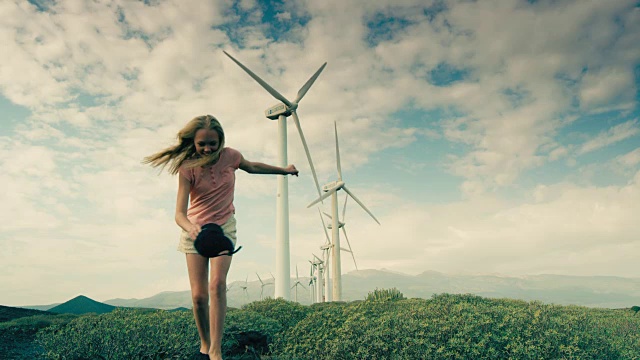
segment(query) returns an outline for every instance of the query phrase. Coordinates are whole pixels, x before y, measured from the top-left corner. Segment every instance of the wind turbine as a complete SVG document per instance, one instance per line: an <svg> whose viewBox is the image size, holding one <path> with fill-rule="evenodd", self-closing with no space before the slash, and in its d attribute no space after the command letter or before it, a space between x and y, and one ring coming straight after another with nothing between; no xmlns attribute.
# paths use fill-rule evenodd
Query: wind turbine
<svg viewBox="0 0 640 360"><path fill-rule="evenodd" d="M331 301L332 295L329 290L330 279L329 278L329 269L327 265L327 260L323 261L323 260L314 255L317 260L318 278L319 280L316 285L318 290L318 302L327 302ZM328 257L328 251L326 251L327 255Z"/></svg>
<svg viewBox="0 0 640 360"><path fill-rule="evenodd" d="M310 167L319 196L321 194L314 166L300 124L296 111L298 104L318 77L326 65L326 61L299 90L294 101L290 101L273 88L240 62L224 51L225 54L245 71L275 98L281 102L271 107L265 111L266 117L273 120L278 119L279 139L278 145L279 153L278 165L282 167L287 166L287 136L286 117L292 116L299 133ZM288 192L288 180L286 176L281 175L276 178L278 183L277 198L276 221L276 271L277 275L275 287L275 298L281 297L289 301L290 269Z"/></svg>
<svg viewBox="0 0 640 360"><path fill-rule="evenodd" d="M311 290L310 294L311 296L311 304L315 303L316 301L315 297L316 293L315 284L316 279L315 274L315 265L310 261L309 261L311 265L310 268L310 277L309 284L308 284Z"/></svg>
<svg viewBox="0 0 640 360"><path fill-rule="evenodd" d="M242 290L245 294L247 298L247 300L249 299L248 290L247 291L248 285L248 275L247 275L244 286L240 286Z"/></svg>
<svg viewBox="0 0 640 360"><path fill-rule="evenodd" d="M322 215L318 207L318 212L323 226L324 234L325 232L326 242L320 248L322 251L322 259L319 259L316 255L316 257L321 263L324 274L324 280L320 275L319 279L324 282L324 287L326 290L325 299L326 303L332 301L332 294L329 290L330 284L330 276L329 267L331 255L330 251L333 247L327 231L327 227L324 222Z"/></svg>
<svg viewBox="0 0 640 360"><path fill-rule="evenodd" d="M348 194L346 194L343 209L342 217L342 221L338 220L338 227L342 229L344 235L347 242L349 249L341 248L341 250L347 252L351 253L356 270L358 269L354 253L351 246L347 235L345 218L346 212L346 207L348 199ZM332 220L332 216L326 213L323 214ZM327 228L332 229L333 225L332 223L327 226ZM323 223L324 226L324 220ZM325 232L326 235L326 229ZM328 239L328 234L327 237Z"/></svg>
<svg viewBox="0 0 640 360"><path fill-rule="evenodd" d="M266 282L268 283L263 282L259 275L256 273L257 276L261 284L260 300L264 299L263 298L263 291L265 286L272 285L272 283Z"/></svg>
<svg viewBox="0 0 640 360"><path fill-rule="evenodd" d="M299 280L297 264L296 267L296 280L291 288L292 289L294 289L295 294L294 301L297 302L297 286L299 285L306 289L306 288Z"/></svg>
<svg viewBox="0 0 640 360"><path fill-rule="evenodd" d="M312 267L311 272L312 270L312 276L315 280L315 284L316 290L315 289L316 299L317 303L323 302L323 272L325 268L323 261L314 254L313 255L314 259L309 261ZM327 289L326 285L324 288Z"/></svg>
<svg viewBox="0 0 640 360"><path fill-rule="evenodd" d="M342 189L354 200L379 224L381 223L375 217L357 197L347 188L343 179L341 169L339 147L337 129L337 125L334 121L334 126L336 142L336 162L337 166L338 180L329 183L323 186L323 191L326 192L307 206L310 207L328 197L331 196L332 217L332 253L333 297L335 301L340 301L342 297L341 266L340 255L340 242L338 216L338 205L337 192Z"/></svg>

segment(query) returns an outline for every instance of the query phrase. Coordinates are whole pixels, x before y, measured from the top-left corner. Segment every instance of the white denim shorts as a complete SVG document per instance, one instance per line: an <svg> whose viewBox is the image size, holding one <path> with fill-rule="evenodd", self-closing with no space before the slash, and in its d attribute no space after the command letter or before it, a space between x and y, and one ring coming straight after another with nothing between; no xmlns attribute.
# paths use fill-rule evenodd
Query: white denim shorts
<svg viewBox="0 0 640 360"><path fill-rule="evenodd" d="M191 239L186 231L182 230L177 250L186 254L196 254L198 253L194 246L194 239ZM237 239L236 232L237 232L236 225L236 220L233 214L221 227L225 236L230 239L233 243L235 248Z"/></svg>

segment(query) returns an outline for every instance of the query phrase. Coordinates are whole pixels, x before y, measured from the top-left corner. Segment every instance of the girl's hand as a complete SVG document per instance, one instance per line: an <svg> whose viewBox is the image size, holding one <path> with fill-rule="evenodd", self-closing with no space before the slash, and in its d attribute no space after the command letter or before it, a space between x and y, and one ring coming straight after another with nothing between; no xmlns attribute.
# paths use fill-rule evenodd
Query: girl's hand
<svg viewBox="0 0 640 360"><path fill-rule="evenodd" d="M293 164L289 164L285 169L288 175L293 175L298 176L298 171Z"/></svg>
<svg viewBox="0 0 640 360"><path fill-rule="evenodd" d="M190 238L194 240L195 240L198 235L201 231L201 227L199 225L193 224L192 225L188 232Z"/></svg>

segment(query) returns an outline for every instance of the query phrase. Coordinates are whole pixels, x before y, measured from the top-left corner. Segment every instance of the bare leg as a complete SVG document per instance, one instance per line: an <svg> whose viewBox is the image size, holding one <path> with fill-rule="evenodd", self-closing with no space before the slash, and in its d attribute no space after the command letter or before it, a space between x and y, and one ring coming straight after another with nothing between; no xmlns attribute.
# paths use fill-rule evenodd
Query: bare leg
<svg viewBox="0 0 640 360"><path fill-rule="evenodd" d="M208 264L208 259L198 254L186 254L187 265L191 290L193 306L193 311L196 325L201 342L200 352L205 354L209 352L210 344L209 317L209 297L207 280Z"/></svg>
<svg viewBox="0 0 640 360"><path fill-rule="evenodd" d="M211 269L210 275L209 290L211 298L211 305L209 309L209 315L210 339L209 358L213 360L222 360L221 344L227 307L226 288L226 278L231 264L232 256L221 256L210 259Z"/></svg>

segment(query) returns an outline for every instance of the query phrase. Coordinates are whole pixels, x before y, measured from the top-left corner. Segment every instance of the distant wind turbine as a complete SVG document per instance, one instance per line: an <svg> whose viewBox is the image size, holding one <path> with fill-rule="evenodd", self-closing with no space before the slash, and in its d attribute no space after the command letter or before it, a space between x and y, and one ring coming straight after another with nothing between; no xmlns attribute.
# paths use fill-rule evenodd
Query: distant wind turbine
<svg viewBox="0 0 640 360"><path fill-rule="evenodd" d="M332 254L333 296L334 301L342 300L341 264L340 257L340 242L338 216L338 206L337 191L343 190L354 200L379 224L380 223L371 212L346 186L342 176L337 128L337 125L334 121L334 126L336 142L336 160L338 180L327 184L323 186L323 191L326 192L307 206L311 207L331 195L332 219Z"/></svg>
<svg viewBox="0 0 640 360"><path fill-rule="evenodd" d="M297 286L299 285L306 289L306 287L300 282L298 274L298 268L296 264L296 280L291 288L292 290L293 288L295 293L294 297L294 301L297 302L298 302L297 297Z"/></svg>
<svg viewBox="0 0 640 360"><path fill-rule="evenodd" d="M263 298L263 293L264 287L268 286L269 285L273 285L273 283L267 282L268 283L263 282L259 275L256 273L257 276L261 284L260 300L264 299Z"/></svg>
<svg viewBox="0 0 640 360"><path fill-rule="evenodd" d="M245 280L244 286L241 285L241 289L242 289L247 298L248 299L249 299L248 290L247 291L248 285L248 274Z"/></svg>
<svg viewBox="0 0 640 360"><path fill-rule="evenodd" d="M273 120L278 119L279 137L278 145L279 153L278 166L287 167L287 132L286 118L291 115L299 133L311 170L318 194L321 195L316 173L300 123L296 110L299 103L313 84L326 65L326 61L299 90L294 101L290 101L240 62L224 51L227 56L239 66L275 98L282 102L273 106L265 111L266 117ZM275 298L280 297L289 300L290 269L288 189L288 178L284 176L278 176L277 206L276 213L276 271L277 275L275 287Z"/></svg>
<svg viewBox="0 0 640 360"><path fill-rule="evenodd" d="M311 290L310 294L311 296L311 304L316 303L316 299L315 297L316 293L315 284L316 279L315 276L315 265L310 261L309 261L311 265L310 268L310 277L309 284L308 284Z"/></svg>
<svg viewBox="0 0 640 360"><path fill-rule="evenodd" d="M324 284L323 278L324 262L314 254L313 255L314 259L310 260L312 278L314 279L315 287L316 302L321 303L319 302L327 301L323 297L323 282Z"/></svg>
<svg viewBox="0 0 640 360"><path fill-rule="evenodd" d="M320 217L325 235L326 241L320 248L322 251L322 259L319 259L316 255L316 257L321 263L321 272L324 276L319 278L325 289L325 294L324 301L328 302L332 302L332 293L333 292L329 291L330 287L330 265L334 260L331 259L331 250L333 247L327 231L327 227L322 216L320 209L318 208L319 217Z"/></svg>

